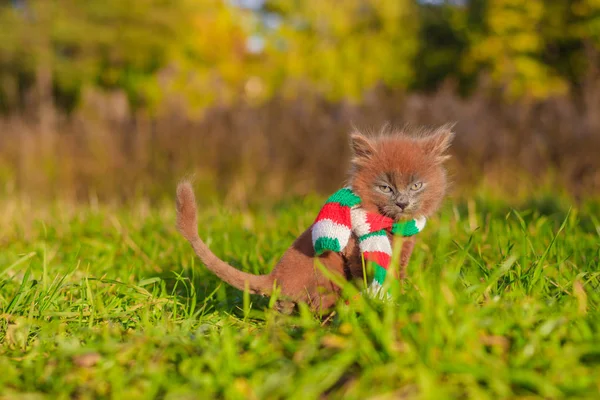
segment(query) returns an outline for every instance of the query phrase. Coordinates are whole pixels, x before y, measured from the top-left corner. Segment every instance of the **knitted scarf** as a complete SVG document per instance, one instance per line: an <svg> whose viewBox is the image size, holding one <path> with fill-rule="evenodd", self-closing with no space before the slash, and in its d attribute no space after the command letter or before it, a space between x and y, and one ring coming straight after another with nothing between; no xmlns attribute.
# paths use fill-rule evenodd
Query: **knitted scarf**
<svg viewBox="0 0 600 400"><path fill-rule="evenodd" d="M388 231L395 235L412 236L418 233L424 228L427 219L423 217L408 221L396 222L392 219L377 213L366 212L361 206L361 198L347 187L339 190L330 196L320 211L312 228L312 240L316 255L320 255L327 251L342 252L350 239L351 234L355 234L358 239L360 250L366 262L373 262L375 266L375 275L368 291L374 295L379 295L390 264L392 252L391 244L387 235Z"/></svg>

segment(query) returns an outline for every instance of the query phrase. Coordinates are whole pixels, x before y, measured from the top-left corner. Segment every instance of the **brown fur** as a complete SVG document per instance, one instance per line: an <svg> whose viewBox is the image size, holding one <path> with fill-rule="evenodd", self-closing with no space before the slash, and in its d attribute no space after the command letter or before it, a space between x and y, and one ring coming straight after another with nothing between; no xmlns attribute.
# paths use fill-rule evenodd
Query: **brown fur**
<svg viewBox="0 0 600 400"><path fill-rule="evenodd" d="M448 157L445 153L452 139L453 135L449 127L445 126L426 136L416 137L400 133L387 134L376 138L369 138L357 133L352 135L351 144L354 155L351 169L350 184L362 200L362 207L373 212L380 212L398 220L412 218L420 215L431 216L439 207L446 191L446 174L441 164ZM241 290L248 289L250 293L269 296L277 285L283 299L278 304L281 311L290 311L296 303L305 302L315 311L324 311L333 306L339 297L340 289L316 267L310 227L300 235L284 254L271 273L264 275L254 275L236 269L218 258L198 236L196 203L192 187L187 181L177 187L177 225L180 232L190 243L207 268L224 281ZM362 278L362 264L356 237L351 237L350 242L341 254L328 252L318 257L318 261L330 272L346 279ZM414 237L403 241L399 275L403 277L414 246ZM417 190L409 189L420 182L423 188ZM390 193L381 192L382 187L390 186Z"/></svg>

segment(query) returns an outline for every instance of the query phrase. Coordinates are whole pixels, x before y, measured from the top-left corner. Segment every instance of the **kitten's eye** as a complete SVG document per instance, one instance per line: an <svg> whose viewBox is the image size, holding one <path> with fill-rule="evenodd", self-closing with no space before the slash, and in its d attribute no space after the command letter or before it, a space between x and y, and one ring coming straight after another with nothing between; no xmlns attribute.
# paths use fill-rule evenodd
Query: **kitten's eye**
<svg viewBox="0 0 600 400"><path fill-rule="evenodd" d="M381 185L377 188L384 193L391 193L392 191L391 187L386 185Z"/></svg>
<svg viewBox="0 0 600 400"><path fill-rule="evenodd" d="M422 182L417 182L413 184L412 184L410 188L410 190L415 191L420 190L422 188L423 184Z"/></svg>

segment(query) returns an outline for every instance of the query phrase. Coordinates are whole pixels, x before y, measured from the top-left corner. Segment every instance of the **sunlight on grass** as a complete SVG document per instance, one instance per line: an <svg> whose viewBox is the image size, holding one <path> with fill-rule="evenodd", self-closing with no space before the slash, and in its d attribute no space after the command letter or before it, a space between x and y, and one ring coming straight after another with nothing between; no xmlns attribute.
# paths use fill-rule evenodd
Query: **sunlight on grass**
<svg viewBox="0 0 600 400"><path fill-rule="evenodd" d="M593 215L600 205L594 201L575 208L559 200L551 208L531 204L513 210L503 202L481 197L469 204L448 205L420 236L405 283L392 290L394 302L386 303L352 297L355 288L347 288L350 304L340 304L331 318L319 320L303 307L294 316L283 316L269 309L269 300L245 295L219 282L199 264L188 245L174 230L174 206L114 208L50 206L41 210L22 203L6 203L0 223L0 364L0 395L10 398L27 392L57 397L182 398L365 398L496 398L594 396L600 391L599 285L600 225ZM309 198L272 208L243 212L213 207L201 212L199 225L203 236L218 255L239 268L254 272L268 271L302 228L310 224L323 199Z"/></svg>

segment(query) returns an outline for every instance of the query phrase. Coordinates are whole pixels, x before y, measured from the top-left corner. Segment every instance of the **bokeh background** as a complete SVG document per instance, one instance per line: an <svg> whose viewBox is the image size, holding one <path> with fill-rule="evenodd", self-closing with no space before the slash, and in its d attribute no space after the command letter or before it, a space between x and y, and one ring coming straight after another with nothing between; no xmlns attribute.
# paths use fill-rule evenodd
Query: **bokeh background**
<svg viewBox="0 0 600 400"><path fill-rule="evenodd" d="M457 195L482 188L513 196L528 195L544 188L570 194L576 199L600 193L600 0L385 0L229 0L0 0L0 193L5 196L82 201L125 201L141 197L154 200L172 198L176 181L192 174L205 199L212 198L236 204L335 190L346 175L348 133L354 128L377 131L383 124L425 126L454 122L457 135L450 167Z"/></svg>

